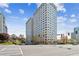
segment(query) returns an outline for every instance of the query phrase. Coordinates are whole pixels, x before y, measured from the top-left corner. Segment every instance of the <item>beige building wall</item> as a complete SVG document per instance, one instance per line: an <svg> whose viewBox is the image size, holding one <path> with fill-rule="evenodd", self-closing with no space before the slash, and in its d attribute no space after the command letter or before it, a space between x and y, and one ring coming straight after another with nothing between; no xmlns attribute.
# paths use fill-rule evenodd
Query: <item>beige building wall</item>
<svg viewBox="0 0 79 59"><path fill-rule="evenodd" d="M41 4L41 6L36 11L33 15L33 16L31 17L33 21L32 21L32 27L31 27L30 21L28 22L29 23L29 25L28 24L25 25L28 27L30 26L31 28L26 28L26 30L28 31L28 30L31 30L30 33L32 32L32 35L30 35L30 38L32 36L33 38L32 40L34 40L39 43L41 40L43 43L48 42L49 44L52 44L57 39L57 10L55 6L53 3L48 3L47 5L46 3ZM28 35L27 37L29 37ZM31 29L32 29L32 30Z"/></svg>

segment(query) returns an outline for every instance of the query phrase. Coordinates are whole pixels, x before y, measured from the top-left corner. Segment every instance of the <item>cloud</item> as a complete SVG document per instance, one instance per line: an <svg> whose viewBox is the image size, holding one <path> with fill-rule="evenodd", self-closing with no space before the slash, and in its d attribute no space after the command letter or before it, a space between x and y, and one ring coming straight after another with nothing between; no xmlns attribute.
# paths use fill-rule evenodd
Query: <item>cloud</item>
<svg viewBox="0 0 79 59"><path fill-rule="evenodd" d="M27 19L27 17L25 17L24 20L25 22Z"/></svg>
<svg viewBox="0 0 79 59"><path fill-rule="evenodd" d="M19 19L19 17L17 16L11 16L8 18L15 19Z"/></svg>
<svg viewBox="0 0 79 59"><path fill-rule="evenodd" d="M63 3L55 3L56 8L57 6L57 11L62 11L64 14L66 12L66 8L65 8Z"/></svg>
<svg viewBox="0 0 79 59"><path fill-rule="evenodd" d="M32 5L30 4L32 3L28 3L28 6Z"/></svg>
<svg viewBox="0 0 79 59"><path fill-rule="evenodd" d="M66 26L65 22L60 22L62 23L57 23L57 33L63 33L67 30L65 29L67 25Z"/></svg>
<svg viewBox="0 0 79 59"><path fill-rule="evenodd" d="M38 9L40 7L41 3L36 3Z"/></svg>
<svg viewBox="0 0 79 59"><path fill-rule="evenodd" d="M79 17L74 14L73 14L71 15L70 16L69 20L71 23L76 22L77 22L77 17Z"/></svg>
<svg viewBox="0 0 79 59"><path fill-rule="evenodd" d="M9 4L5 3L0 3L0 7L3 8L9 8Z"/></svg>
<svg viewBox="0 0 79 59"><path fill-rule="evenodd" d="M22 14L24 14L24 10L23 9L19 9L19 12Z"/></svg>
<svg viewBox="0 0 79 59"><path fill-rule="evenodd" d="M57 33L64 33L66 31L62 29L66 28L66 23L64 22L68 19L66 17L62 16L58 16L57 19Z"/></svg>
<svg viewBox="0 0 79 59"><path fill-rule="evenodd" d="M76 15L74 14L72 14L71 17L76 17Z"/></svg>
<svg viewBox="0 0 79 59"><path fill-rule="evenodd" d="M8 14L12 13L11 10L7 9L3 10L7 13L10 13Z"/></svg>
<svg viewBox="0 0 79 59"><path fill-rule="evenodd" d="M59 23L63 22L67 20L67 18L62 16L58 16L57 19L58 24Z"/></svg>
<svg viewBox="0 0 79 59"><path fill-rule="evenodd" d="M77 19L73 18L69 19L71 23L77 22Z"/></svg>
<svg viewBox="0 0 79 59"><path fill-rule="evenodd" d="M26 17L23 18L24 22L26 23L29 19L30 18L26 16Z"/></svg>
<svg viewBox="0 0 79 59"><path fill-rule="evenodd" d="M57 11L62 11L64 14L66 12L66 8L65 8L63 3L54 3L57 8ZM38 8L41 4L42 3L36 3L36 4Z"/></svg>
<svg viewBox="0 0 79 59"><path fill-rule="evenodd" d="M7 3L0 3L0 7L4 9L4 12L8 13L12 13L10 9L9 8L9 4Z"/></svg>
<svg viewBox="0 0 79 59"><path fill-rule="evenodd" d="M67 25L66 24L67 17L63 16L58 16L57 19L57 33L65 33L66 29L65 29Z"/></svg>
<svg viewBox="0 0 79 59"><path fill-rule="evenodd" d="M22 26L19 24L15 25L17 24L12 25L11 23L10 25L8 25L9 30L8 28L8 30L10 35L13 34L17 35L18 37L21 33L22 34L25 36L25 28L22 24ZM21 29L23 30L18 30ZM10 31L10 29L11 29L11 30Z"/></svg>
<svg viewBox="0 0 79 59"><path fill-rule="evenodd" d="M36 3L37 8L39 8L41 4L42 3ZM32 3L28 3L28 6L32 5L30 4Z"/></svg>

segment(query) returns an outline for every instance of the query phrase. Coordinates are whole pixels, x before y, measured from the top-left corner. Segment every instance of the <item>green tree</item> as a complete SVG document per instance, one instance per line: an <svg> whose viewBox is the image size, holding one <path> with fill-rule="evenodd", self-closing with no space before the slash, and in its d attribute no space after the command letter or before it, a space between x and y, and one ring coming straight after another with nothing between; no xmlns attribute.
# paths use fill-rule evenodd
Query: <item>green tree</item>
<svg viewBox="0 0 79 59"><path fill-rule="evenodd" d="M4 42L9 41L9 35L6 33L0 33L0 42Z"/></svg>

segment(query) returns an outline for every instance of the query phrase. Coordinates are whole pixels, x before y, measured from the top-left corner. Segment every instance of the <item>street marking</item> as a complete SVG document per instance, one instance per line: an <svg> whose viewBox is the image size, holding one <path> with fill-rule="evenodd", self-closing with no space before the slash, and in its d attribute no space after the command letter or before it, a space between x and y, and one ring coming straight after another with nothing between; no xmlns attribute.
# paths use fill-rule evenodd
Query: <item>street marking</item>
<svg viewBox="0 0 79 59"><path fill-rule="evenodd" d="M1 51L3 51L7 49L8 48L4 48L0 50Z"/></svg>
<svg viewBox="0 0 79 59"><path fill-rule="evenodd" d="M22 56L23 56L23 52L20 46L18 46L18 47L20 51Z"/></svg>

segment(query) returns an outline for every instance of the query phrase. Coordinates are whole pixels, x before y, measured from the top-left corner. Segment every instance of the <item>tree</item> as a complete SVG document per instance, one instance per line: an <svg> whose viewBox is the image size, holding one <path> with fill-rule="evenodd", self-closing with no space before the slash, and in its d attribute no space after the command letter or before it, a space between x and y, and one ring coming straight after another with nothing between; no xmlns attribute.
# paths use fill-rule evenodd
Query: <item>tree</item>
<svg viewBox="0 0 79 59"><path fill-rule="evenodd" d="M20 34L18 38L22 43L25 43L25 40L24 35Z"/></svg>
<svg viewBox="0 0 79 59"><path fill-rule="evenodd" d="M13 33L10 37L11 39L16 40L17 36L14 34Z"/></svg>
<svg viewBox="0 0 79 59"><path fill-rule="evenodd" d="M5 42L9 40L9 35L6 33L0 33L0 42Z"/></svg>

